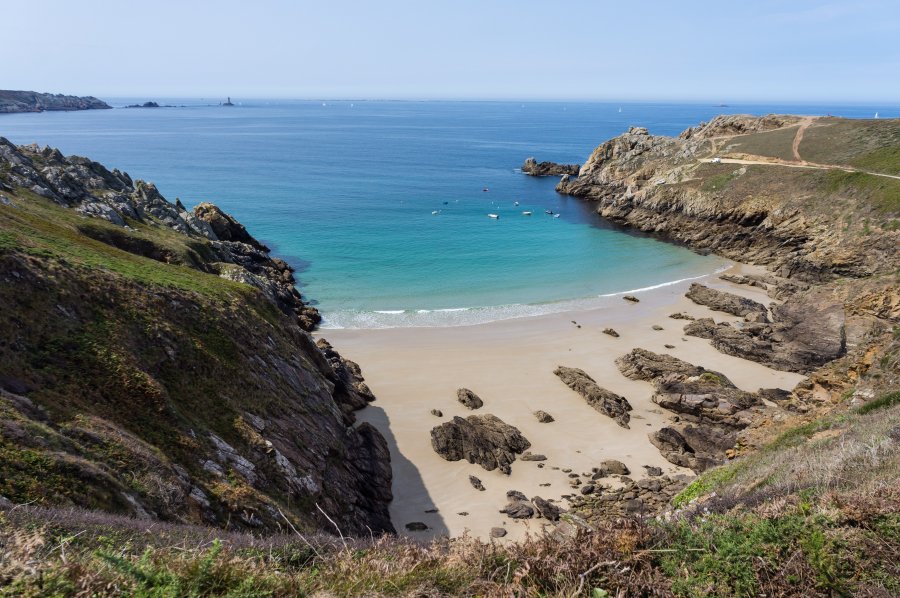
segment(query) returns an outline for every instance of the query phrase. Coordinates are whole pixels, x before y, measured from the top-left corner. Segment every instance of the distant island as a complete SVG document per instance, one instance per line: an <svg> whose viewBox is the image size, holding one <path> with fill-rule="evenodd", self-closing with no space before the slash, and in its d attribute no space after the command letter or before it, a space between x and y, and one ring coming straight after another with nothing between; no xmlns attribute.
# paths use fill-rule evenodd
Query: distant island
<svg viewBox="0 0 900 598"><path fill-rule="evenodd" d="M126 105L125 108L173 108L179 106L171 105L161 105L154 101L147 101L141 104L136 104ZM180 107L184 107L183 105Z"/></svg>
<svg viewBox="0 0 900 598"><path fill-rule="evenodd" d="M29 91L0 90L0 113L16 113L54 111L68 111L102 109L109 109L112 107L95 97L91 96L82 97L58 94L52 94Z"/></svg>

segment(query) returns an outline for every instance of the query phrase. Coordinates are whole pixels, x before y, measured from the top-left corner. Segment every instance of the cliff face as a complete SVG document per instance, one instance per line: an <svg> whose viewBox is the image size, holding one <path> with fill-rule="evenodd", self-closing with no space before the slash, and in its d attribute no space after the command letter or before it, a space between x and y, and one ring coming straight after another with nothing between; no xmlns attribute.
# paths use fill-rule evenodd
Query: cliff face
<svg viewBox="0 0 900 598"><path fill-rule="evenodd" d="M688 130L678 138L654 136L639 127L598 146L575 178L561 181L558 191L598 202L598 213L610 220L738 260L766 265L777 274L809 282L824 282L842 276L858 278L894 270L900 261L896 249L900 235L896 229L900 179L881 175L897 175L889 167L870 175L865 167L900 146L900 121L849 121L838 119L819 119L807 127L799 145L799 153L818 156L826 146L860 147L863 151L840 160L851 172L830 167L832 155L826 164L789 160L779 156L790 155L800 118L785 116L750 117L728 116ZM884 129L884 140L872 149L860 141L874 136L869 127Z"/></svg>
<svg viewBox="0 0 900 598"><path fill-rule="evenodd" d="M355 364L342 359L326 342L317 346L307 332L318 320L317 311L305 305L295 289L291 266L276 258L239 223L210 203L189 210L165 200L154 186L81 157L63 157L57 150L15 146L0 138L0 360L0 494L13 501L94 508L151 519L197 522L232 528L281 529L289 518L299 529L334 531L319 507L348 534L393 531L386 508L391 498L389 453L383 437L369 424L355 425L353 412L374 399Z"/></svg>
<svg viewBox="0 0 900 598"><path fill-rule="evenodd" d="M685 131L677 138L650 135L646 129L635 128L598 146L575 177L563 176L556 191L596 202L598 214L609 220L746 263L765 265L775 276L738 282L762 286L784 305L772 311L772 319L751 319L737 328L709 320L690 324L684 332L709 339L718 350L811 376L794 391L798 409L839 404L848 397L863 401L893 389L900 379L897 363L898 340L892 332L900 321L900 289L896 277L900 259L900 120L857 120L770 115L763 117L721 116Z"/></svg>
<svg viewBox="0 0 900 598"><path fill-rule="evenodd" d="M82 97L26 91L0 90L0 113L10 113L56 111L69 111L99 109L111 109L108 104L92 96Z"/></svg>

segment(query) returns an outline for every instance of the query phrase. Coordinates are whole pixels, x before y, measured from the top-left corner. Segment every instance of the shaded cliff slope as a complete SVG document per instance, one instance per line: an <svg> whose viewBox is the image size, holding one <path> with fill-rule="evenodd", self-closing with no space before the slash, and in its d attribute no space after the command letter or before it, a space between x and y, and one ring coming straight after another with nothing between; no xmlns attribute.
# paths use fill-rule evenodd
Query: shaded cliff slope
<svg viewBox="0 0 900 598"><path fill-rule="evenodd" d="M354 411L374 399L354 363L345 361L323 341L318 347L307 332L319 319L296 291L291 266L276 258L239 223L210 203L190 210L165 200L154 186L84 158L66 157L51 148L17 147L0 138L0 375L0 494L13 502L84 507L150 519L211 524L232 529L281 529L289 518L300 530L333 529L322 511L332 517L345 533L392 531L387 511L391 473L386 442L371 425L354 425Z"/></svg>

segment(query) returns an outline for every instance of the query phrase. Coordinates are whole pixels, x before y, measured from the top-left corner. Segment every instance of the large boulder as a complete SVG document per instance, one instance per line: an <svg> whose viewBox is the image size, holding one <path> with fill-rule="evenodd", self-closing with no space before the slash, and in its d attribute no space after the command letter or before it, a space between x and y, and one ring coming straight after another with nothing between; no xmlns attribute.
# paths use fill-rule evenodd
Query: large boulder
<svg viewBox="0 0 900 598"><path fill-rule="evenodd" d="M440 456L449 461L456 461L464 459L471 463L480 465L486 470L491 471L497 469L504 473L509 474L517 455L531 447L531 443L524 437L518 429L505 423L493 414L473 415L466 418L457 417L432 429L431 434L432 447Z"/></svg>
<svg viewBox="0 0 900 598"><path fill-rule="evenodd" d="M559 366L554 372L566 385L581 395L592 408L614 419L619 426L629 428L631 406L627 399L601 387L586 373L582 369Z"/></svg>

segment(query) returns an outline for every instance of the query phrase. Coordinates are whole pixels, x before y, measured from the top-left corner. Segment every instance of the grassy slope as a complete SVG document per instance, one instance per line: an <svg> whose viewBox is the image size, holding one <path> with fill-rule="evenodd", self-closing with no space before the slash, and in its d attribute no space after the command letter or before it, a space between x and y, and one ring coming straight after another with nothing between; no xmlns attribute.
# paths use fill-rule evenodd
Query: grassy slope
<svg viewBox="0 0 900 598"><path fill-rule="evenodd" d="M393 537L342 545L334 539L276 536L262 538L230 533L217 538L202 528L162 525L152 536L130 521L81 513L26 509L0 520L0 540L7 545L7 558L0 566L0 580L6 575L8 595L73 595L80 589L105 595L123 591L141 596L222 595L311 595L323 591L332 595L459 595L586 596L626 595L731 596L778 595L813 596L857 595L888 596L900 593L900 454L900 408L896 393L863 410L789 429L753 457L708 472L684 491L677 501L697 507L699 516L620 525L559 540L544 537L506 546L466 538L423 546ZM717 498L703 503L687 503L715 491ZM39 561L37 571L25 564Z"/></svg>
<svg viewBox="0 0 900 598"><path fill-rule="evenodd" d="M0 495L19 503L71 504L128 513L122 492L137 493L165 514L166 487L175 483L169 474L173 463L183 464L191 475L207 479L197 460L199 442L189 432L211 431L238 447L249 442L240 418L244 411L285 410L303 413L302 399L293 389L262 386L276 384L246 366L261 348L304 359L296 349L302 343L285 323L283 315L254 288L182 265L203 262L205 243L165 229L132 222L132 234L155 259L124 251L94 238L123 234L121 229L103 221L84 218L21 189L11 196L14 207L0 205L0 278L15 282L0 284L0 326L2 373L32 388L29 396L48 411L48 423L25 418L0 399L0 488ZM259 495L236 475L225 482L211 482L208 488L221 503L257 506Z"/></svg>

